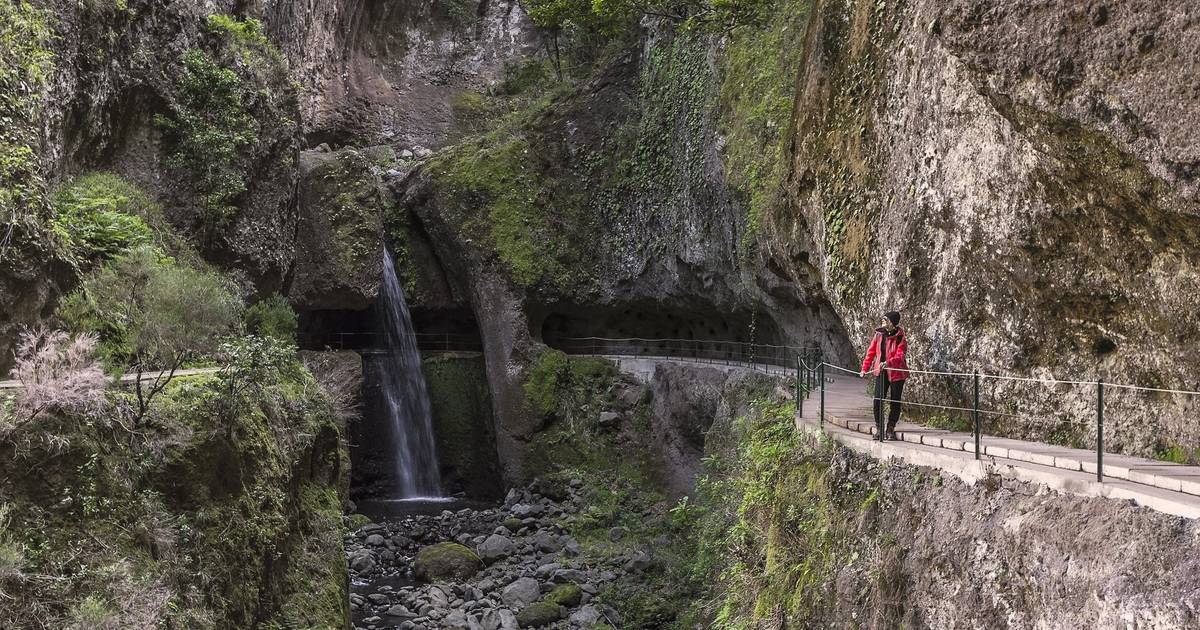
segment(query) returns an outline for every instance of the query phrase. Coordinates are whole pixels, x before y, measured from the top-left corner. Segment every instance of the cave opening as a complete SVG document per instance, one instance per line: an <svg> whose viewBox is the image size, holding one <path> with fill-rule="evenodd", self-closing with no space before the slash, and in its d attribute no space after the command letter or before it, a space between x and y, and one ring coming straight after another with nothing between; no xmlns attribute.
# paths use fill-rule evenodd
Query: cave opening
<svg viewBox="0 0 1200 630"><path fill-rule="evenodd" d="M539 314L531 314L531 335L551 347L575 354L613 354L618 353L687 355L706 359L739 360L751 355L774 362L786 362L791 353L786 347L786 337L772 318L746 309L735 309L725 312L709 304L664 304L653 302L639 302L613 306L560 305Z"/></svg>

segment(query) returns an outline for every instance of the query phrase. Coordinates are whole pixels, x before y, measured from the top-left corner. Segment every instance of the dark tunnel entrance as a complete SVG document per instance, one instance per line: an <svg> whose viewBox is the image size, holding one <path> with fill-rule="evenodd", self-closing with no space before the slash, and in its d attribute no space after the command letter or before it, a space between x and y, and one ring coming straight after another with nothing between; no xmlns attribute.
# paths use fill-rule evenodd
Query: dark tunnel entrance
<svg viewBox="0 0 1200 630"><path fill-rule="evenodd" d="M721 314L710 305L698 304L691 308L647 302L611 307L558 306L535 318L531 316L531 334L549 346L571 354L589 354L687 357L713 361L751 361L787 366L793 363L797 348L788 345L784 335L772 318L744 309Z"/></svg>

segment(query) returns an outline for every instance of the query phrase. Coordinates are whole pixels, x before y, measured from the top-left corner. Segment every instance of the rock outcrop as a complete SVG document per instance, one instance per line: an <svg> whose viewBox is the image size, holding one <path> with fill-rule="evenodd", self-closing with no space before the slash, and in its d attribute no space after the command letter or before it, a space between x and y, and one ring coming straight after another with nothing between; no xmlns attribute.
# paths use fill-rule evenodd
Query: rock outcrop
<svg viewBox="0 0 1200 630"><path fill-rule="evenodd" d="M907 320L911 364L920 369L996 372L1196 389L1195 372L1177 349L1200 339L1180 318L1200 282L1196 260L1200 211L1196 125L1200 96L1182 87L1197 68L1196 25L1173 6L1150 2L1084 3L1009 6L965 0L904 3L814 2L794 111L796 147L787 183L790 204L765 218L763 254L799 277L802 269L816 263L835 311L861 348L882 311L899 308ZM1186 399L1131 395L1111 399L1107 446L1148 456L1178 444L1200 444ZM1065 432L1081 444L1094 441L1086 426L1095 390L989 383L984 395L990 409L1054 417L1054 421L1014 420L1007 430L1043 439ZM964 400L965 390L946 381L922 378L920 387ZM802 263L795 260L797 233L809 235Z"/></svg>

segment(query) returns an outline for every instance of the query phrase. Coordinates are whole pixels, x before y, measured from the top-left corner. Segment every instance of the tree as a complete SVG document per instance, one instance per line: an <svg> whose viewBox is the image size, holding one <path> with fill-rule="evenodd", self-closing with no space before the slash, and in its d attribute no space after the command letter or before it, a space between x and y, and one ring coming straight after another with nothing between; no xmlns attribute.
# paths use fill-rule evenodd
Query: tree
<svg viewBox="0 0 1200 630"><path fill-rule="evenodd" d="M217 272L182 266L153 247L140 247L114 259L84 281L80 289L67 299L61 314L75 329L99 333L108 359L136 372L135 390L138 408L135 413L135 427L140 425L153 398L164 389L185 362L215 351L221 338L239 328L243 305L230 280Z"/></svg>

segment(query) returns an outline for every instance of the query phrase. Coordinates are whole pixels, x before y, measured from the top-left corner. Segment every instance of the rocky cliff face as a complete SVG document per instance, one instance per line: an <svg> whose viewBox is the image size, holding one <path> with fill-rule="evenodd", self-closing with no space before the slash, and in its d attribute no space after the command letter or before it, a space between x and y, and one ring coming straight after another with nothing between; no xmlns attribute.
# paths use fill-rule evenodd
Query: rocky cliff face
<svg viewBox="0 0 1200 630"><path fill-rule="evenodd" d="M1016 373L1194 389L1197 382L1177 348L1196 342L1195 329L1182 321L1198 277L1192 261L1198 232L1195 125L1200 99L1185 79L1196 70L1195 23L1176 7L1147 3L1063 3L1010 7L988 2L814 2L796 99L793 161L788 178L789 205L766 220L764 253L780 263L795 268L795 240L779 237L803 232L812 238L803 260L817 263L834 309L862 344L882 311L897 308L906 314L913 364L922 369ZM1053 416L1053 420L1021 421L1017 433L1089 443L1094 390L985 383L988 408ZM1146 455L1200 439L1186 418L1193 400L1124 394L1110 400L1113 429L1106 441L1115 448ZM922 377L922 387L961 396L964 386Z"/></svg>

